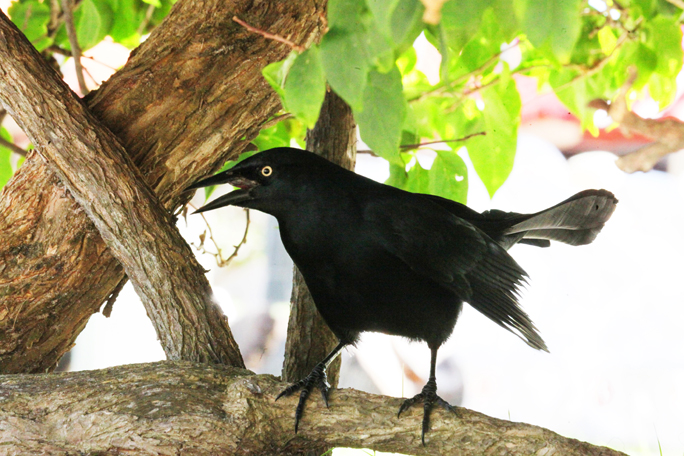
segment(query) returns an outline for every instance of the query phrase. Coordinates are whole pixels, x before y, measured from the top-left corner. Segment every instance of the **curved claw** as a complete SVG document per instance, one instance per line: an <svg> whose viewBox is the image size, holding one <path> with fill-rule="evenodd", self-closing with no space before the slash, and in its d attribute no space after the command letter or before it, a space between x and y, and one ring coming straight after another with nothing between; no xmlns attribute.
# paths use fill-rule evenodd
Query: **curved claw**
<svg viewBox="0 0 684 456"><path fill-rule="evenodd" d="M457 409L441 398L436 393L436 383L433 377L431 378L420 393L411 398L405 400L401 405L397 416L399 417L402 413L415 404L419 402L423 402L424 413L422 422L421 439L423 446L425 446L425 434L429 431L430 415L432 409L434 405L438 405L450 412L457 413Z"/></svg>
<svg viewBox="0 0 684 456"><path fill-rule="evenodd" d="M304 380L299 380L288 387L284 390L276 397L275 401L279 400L282 397L287 397L298 391L300 389L305 386L305 384Z"/></svg>
<svg viewBox="0 0 684 456"><path fill-rule="evenodd" d="M301 389L299 400L295 413L295 433L298 433L298 426L304 411L306 401L314 387L318 387L321 391L322 396L327 408L328 406L328 394L331 386L327 383L326 367L324 363L318 363L307 377L294 383L281 392L276 398L276 401L282 397L290 396Z"/></svg>

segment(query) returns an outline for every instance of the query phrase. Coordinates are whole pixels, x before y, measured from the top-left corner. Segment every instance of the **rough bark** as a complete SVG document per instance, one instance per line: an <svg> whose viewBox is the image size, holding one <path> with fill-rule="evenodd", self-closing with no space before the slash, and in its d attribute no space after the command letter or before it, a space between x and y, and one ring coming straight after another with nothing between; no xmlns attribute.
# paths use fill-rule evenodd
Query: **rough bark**
<svg viewBox="0 0 684 456"><path fill-rule="evenodd" d="M297 268L294 267L293 288L282 378L287 381L296 381L306 376L339 342L327 326L316 309L303 277ZM356 126L351 109L344 101L330 89L326 94L320 116L314 128L308 132L306 137L307 149L325 158L350 170L354 169L356 158ZM327 371L328 381L332 386L336 386L339 379L340 357L329 366Z"/></svg>
<svg viewBox="0 0 684 456"><path fill-rule="evenodd" d="M215 171L228 159L236 157L258 132L260 126L280 108L279 100L259 73L264 66L285 57L290 50L287 46L246 30L231 19L235 14L251 24L301 44L308 44L317 31L324 4L309 0L255 2L251 1L185 0L176 4L168 17L132 55L127 64L96 92L91 93L85 102L95 116L118 137L149 185L166 208L174 211L191 196L182 191L189 183ZM96 312L124 277L123 270L107 249L95 228L40 157L33 154L5 187L0 200L0 311L0 373L39 372L51 369L69 348L91 314Z"/></svg>
<svg viewBox="0 0 684 456"><path fill-rule="evenodd" d="M684 122L672 117L656 119L649 119L643 118L628 109L626 94L637 78L637 74L635 68L630 68L628 79L618 93L612 103L599 99L591 100L589 107L605 110L612 119L626 135L636 133L652 138L654 142L635 151L619 157L616 163L619 168L628 173L633 173L638 171L649 172L662 159L670 154L684 149Z"/></svg>
<svg viewBox="0 0 684 456"><path fill-rule="evenodd" d="M312 395L298 434L293 434L292 419L297 397L273 401L285 385L270 375L257 375L245 370L216 365L201 365L185 362L162 362L150 364L131 365L96 371L56 374L0 376L0 445L7 456L87 454L110 455L214 455L218 454L247 455L283 453L288 454L300 453L313 446L322 445L367 448L382 451L424 455L508 455L618 456L624 453L566 438L540 427L496 419L460 407L458 417L438 408L432 414L432 427L424 447L420 443L421 410L414 408L397 419L396 412L402 400L346 389L333 391L330 398L330 407L326 409L319 395Z"/></svg>
<svg viewBox="0 0 684 456"><path fill-rule="evenodd" d="M218 363L245 367L227 322L220 309L212 300L212 292L203 270L175 226L174 221L158 200L115 136L97 121L88 110L4 13L0 13L0 101L31 140L37 153L59 177L61 182L96 226L105 243L131 280L147 311L168 358Z"/></svg>

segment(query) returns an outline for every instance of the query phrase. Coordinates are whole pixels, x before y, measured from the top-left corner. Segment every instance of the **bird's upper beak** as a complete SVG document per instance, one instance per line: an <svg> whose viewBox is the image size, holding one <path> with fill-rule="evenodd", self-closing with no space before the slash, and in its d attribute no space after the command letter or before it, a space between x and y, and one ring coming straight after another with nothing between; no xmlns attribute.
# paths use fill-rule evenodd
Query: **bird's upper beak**
<svg viewBox="0 0 684 456"><path fill-rule="evenodd" d="M223 172L199 181L186 188L186 190L190 190L205 187L227 183L239 189L222 196L194 212L198 213L207 211L230 205L242 206L245 202L249 201L253 198L250 194L251 189L259 185L255 180L248 179L232 170L228 170Z"/></svg>

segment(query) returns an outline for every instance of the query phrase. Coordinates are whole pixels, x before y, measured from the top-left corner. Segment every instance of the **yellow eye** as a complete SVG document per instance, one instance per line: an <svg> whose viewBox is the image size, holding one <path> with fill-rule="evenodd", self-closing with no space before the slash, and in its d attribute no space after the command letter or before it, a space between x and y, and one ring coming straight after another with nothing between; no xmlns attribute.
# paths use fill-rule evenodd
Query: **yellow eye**
<svg viewBox="0 0 684 456"><path fill-rule="evenodd" d="M262 175L267 177L271 175L273 171L271 167L269 166L264 166L261 171Z"/></svg>

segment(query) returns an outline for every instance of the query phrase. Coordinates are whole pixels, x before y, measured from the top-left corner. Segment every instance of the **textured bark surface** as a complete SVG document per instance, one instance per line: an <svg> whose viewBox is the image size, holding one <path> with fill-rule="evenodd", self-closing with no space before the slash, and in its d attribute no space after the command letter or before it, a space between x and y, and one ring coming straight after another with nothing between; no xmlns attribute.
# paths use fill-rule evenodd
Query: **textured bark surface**
<svg viewBox="0 0 684 456"><path fill-rule="evenodd" d="M479 413L460 408L458 417L437 408L432 415L432 429L427 436L425 448L420 443L420 426L423 411L416 407L397 419L396 412L402 400L346 389L333 391L330 398L330 408L326 408L319 395L312 395L297 436L292 431L292 416L297 397L273 400L285 384L268 375L255 375L245 370L215 365L200 365L184 362L163 362L158 363L124 366L103 370L61 374L0 376L0 445L7 456L87 454L110 455L244 455L295 454L320 445L368 448L381 451L423 455L473 455L616 456L624 453L566 438L543 428L491 418Z"/></svg>
<svg viewBox="0 0 684 456"><path fill-rule="evenodd" d="M294 271L291 305L282 378L287 381L296 381L306 376L339 342L327 326L318 312L301 273L295 266ZM351 109L339 96L329 89L326 95L320 116L313 130L308 131L306 139L307 149L325 158L350 170L354 169L356 158L356 126ZM341 359L339 357L327 369L328 382L334 387L338 384Z"/></svg>
<svg viewBox="0 0 684 456"><path fill-rule="evenodd" d="M184 0L176 4L169 16L133 54L126 65L96 92L91 93L85 101L93 114L119 138L148 184L166 208L173 211L190 197L182 191L189 183L215 171L228 159L236 157L258 132L260 126L280 108L279 100L259 73L264 66L285 57L290 51L288 47L245 30L231 19L235 14L249 23L302 44L308 44L317 32L325 4L309 0L261 1ZM92 313L96 312L124 276L119 262L112 257L93 225L41 158L34 153L4 188L0 198L0 309L0 373L49 371L70 347Z"/></svg>
<svg viewBox="0 0 684 456"><path fill-rule="evenodd" d="M115 136L100 124L8 18L0 11L0 61L4 62L0 69L0 101L32 141L38 156L42 157L95 225L108 248L120 263L131 280L149 315L168 358L217 363L245 367L224 315L212 299L212 292L203 270L175 226L174 220L159 202Z"/></svg>

